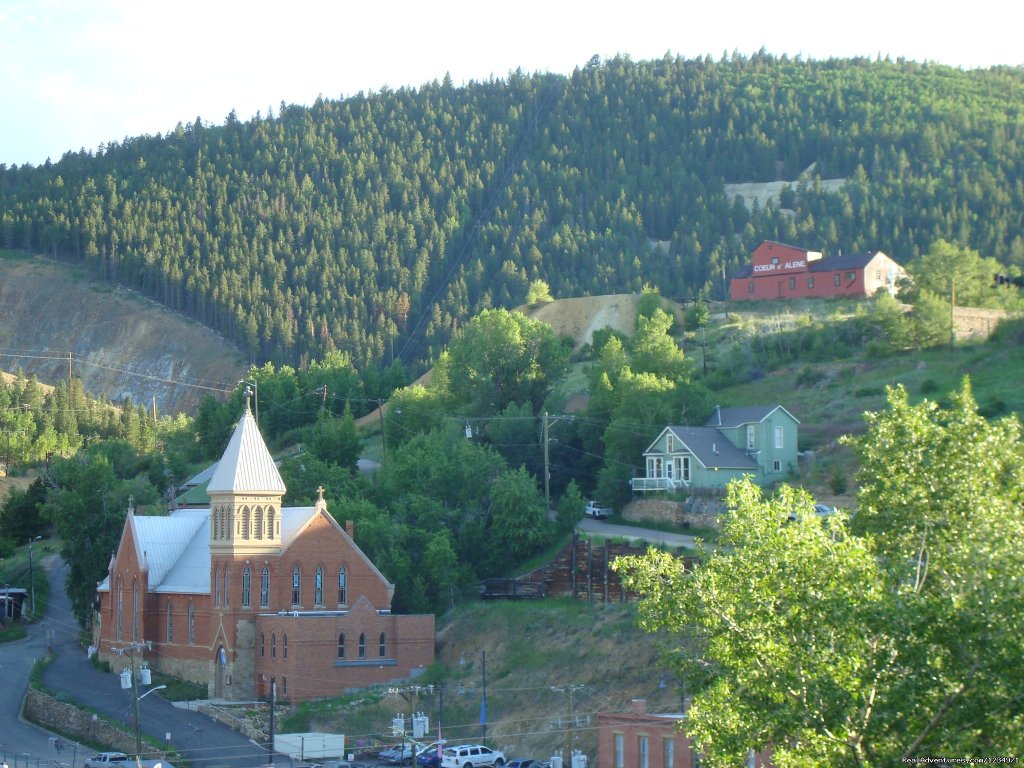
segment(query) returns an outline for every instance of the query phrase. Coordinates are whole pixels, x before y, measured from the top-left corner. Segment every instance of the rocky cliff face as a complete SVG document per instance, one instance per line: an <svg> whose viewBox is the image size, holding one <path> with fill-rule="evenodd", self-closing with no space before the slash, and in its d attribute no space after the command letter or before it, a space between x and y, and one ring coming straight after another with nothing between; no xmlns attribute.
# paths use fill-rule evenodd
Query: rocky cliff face
<svg viewBox="0 0 1024 768"><path fill-rule="evenodd" d="M21 370L49 385L68 378L69 366L74 376L82 379L87 394L120 403L126 397L149 408L155 400L159 413L193 412L207 393L219 397L235 386L249 365L241 352L218 334L125 289L87 280L73 268L38 258L9 258L0 258L0 369L12 372Z"/></svg>

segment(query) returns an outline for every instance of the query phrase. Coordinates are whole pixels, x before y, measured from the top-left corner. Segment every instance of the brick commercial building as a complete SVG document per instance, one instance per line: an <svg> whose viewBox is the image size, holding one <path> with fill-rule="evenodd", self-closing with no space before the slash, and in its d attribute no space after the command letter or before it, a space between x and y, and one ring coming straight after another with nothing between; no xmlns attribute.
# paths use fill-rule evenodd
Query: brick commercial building
<svg viewBox="0 0 1024 768"><path fill-rule="evenodd" d="M700 764L699 755L695 752L694 745L685 732L686 715L682 713L656 714L647 712L646 700L634 699L629 712L609 712L597 714L599 732L598 741L598 763L601 768L697 768ZM772 764L767 754L750 751L744 764L747 768L771 768Z"/></svg>
<svg viewBox="0 0 1024 768"><path fill-rule="evenodd" d="M904 269L892 259L880 251L823 258L821 253L766 240L753 251L751 264L739 270L732 278L730 284L730 298L734 301L753 301L797 298L868 297L883 289L895 294L898 281L906 275Z"/></svg>
<svg viewBox="0 0 1024 768"><path fill-rule="evenodd" d="M284 484L247 406L207 487L209 509L181 509L164 516L138 516L129 510L116 556L111 559L107 578L98 585L99 609L94 631L96 651L118 672L129 663L125 650L134 650L135 662L186 680L207 684L210 698L232 700L267 699L274 679L278 696L295 701L334 695L345 691L415 676L434 660L434 615L393 615L390 610L394 588L354 542L351 522L342 528L328 512L322 493L314 507L282 508Z"/></svg>

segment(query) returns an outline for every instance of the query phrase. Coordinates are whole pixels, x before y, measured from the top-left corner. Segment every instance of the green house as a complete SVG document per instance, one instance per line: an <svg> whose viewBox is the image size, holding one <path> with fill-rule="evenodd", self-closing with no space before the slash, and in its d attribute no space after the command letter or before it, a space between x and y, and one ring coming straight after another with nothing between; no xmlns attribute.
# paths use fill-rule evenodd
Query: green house
<svg viewBox="0 0 1024 768"><path fill-rule="evenodd" d="M631 482L633 491L640 492L720 487L735 479L751 476L758 484L767 485L780 480L797 465L797 441L799 421L781 405L726 408L716 406L715 413L704 427L666 426L644 453L646 472L644 477L634 478Z"/></svg>

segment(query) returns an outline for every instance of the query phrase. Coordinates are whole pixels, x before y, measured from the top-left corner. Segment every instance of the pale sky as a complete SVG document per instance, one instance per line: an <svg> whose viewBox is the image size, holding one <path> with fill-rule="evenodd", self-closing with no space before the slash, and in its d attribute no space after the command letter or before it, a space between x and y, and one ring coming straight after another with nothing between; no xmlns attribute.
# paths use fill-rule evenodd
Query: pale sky
<svg viewBox="0 0 1024 768"><path fill-rule="evenodd" d="M0 164L40 163L124 137L167 132L198 117L219 126L233 108L242 121L282 103L309 105L319 96L335 99L385 87L417 86L450 73L455 84L504 76L517 69L568 74L597 54L605 59L621 53L639 61L668 53L688 58L736 51L748 56L763 47L771 54L815 58L886 55L968 68L1024 64L1024 5L1018 0L981 0L953 3L943 0L863 0L859 2L735 0L506 0L502 3L485 0L286 0L272 4L263 0L0 0Z"/></svg>

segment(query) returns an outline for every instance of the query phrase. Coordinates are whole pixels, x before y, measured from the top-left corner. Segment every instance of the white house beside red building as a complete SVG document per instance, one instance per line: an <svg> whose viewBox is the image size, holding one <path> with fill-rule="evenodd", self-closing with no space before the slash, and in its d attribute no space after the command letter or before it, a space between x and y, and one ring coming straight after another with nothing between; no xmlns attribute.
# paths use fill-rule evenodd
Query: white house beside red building
<svg viewBox="0 0 1024 768"><path fill-rule="evenodd" d="M352 523L340 526L329 513L322 495L313 507L283 507L285 486L247 406L206 488L210 501L206 508L187 508L156 516L127 515L119 547L110 563L107 578L98 585L99 608L94 622L94 647L117 673L134 662L208 687L209 698L235 700L267 698L273 680L278 696L295 701L322 697L418 675L434 660L434 615L393 615L390 610L394 587L355 543Z"/></svg>
<svg viewBox="0 0 1024 768"><path fill-rule="evenodd" d="M906 275L904 269L888 256L880 251L823 258L822 253L771 241L764 241L753 251L751 264L738 271L731 279L730 298L734 301L755 301L797 298L870 297L880 290L895 292L898 281Z"/></svg>

